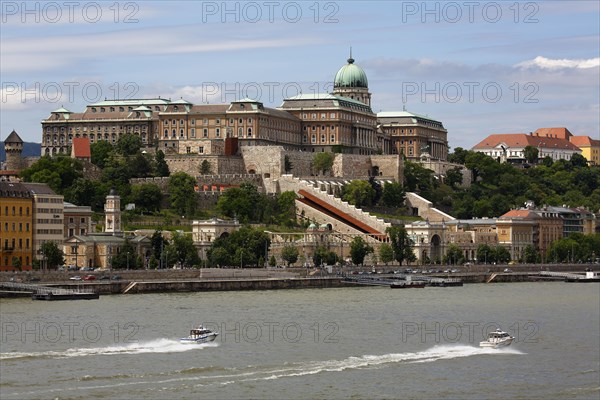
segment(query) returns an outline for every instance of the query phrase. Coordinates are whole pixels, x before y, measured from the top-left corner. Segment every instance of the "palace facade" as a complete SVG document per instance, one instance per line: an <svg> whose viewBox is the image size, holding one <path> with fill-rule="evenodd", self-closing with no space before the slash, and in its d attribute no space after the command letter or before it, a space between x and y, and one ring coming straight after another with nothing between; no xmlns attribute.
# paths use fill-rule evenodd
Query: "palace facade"
<svg viewBox="0 0 600 400"><path fill-rule="evenodd" d="M388 154L403 154L409 159L417 160L425 153L434 160L445 161L448 153L447 132L441 122L404 111L375 114L371 108L371 96L365 71L350 57L335 75L332 93L301 94L285 99L279 108L266 107L259 101L245 98L226 104L206 104L196 105L182 99L174 100L161 98L145 99L107 100L87 105L84 112L77 113L64 108L52 111L50 116L42 122L42 155L70 154L74 139L87 138L91 144L101 140L115 144L121 135L128 134L139 136L144 146L163 150L164 154L237 155L242 146L281 146L285 149L307 152L331 152L361 155Z"/></svg>

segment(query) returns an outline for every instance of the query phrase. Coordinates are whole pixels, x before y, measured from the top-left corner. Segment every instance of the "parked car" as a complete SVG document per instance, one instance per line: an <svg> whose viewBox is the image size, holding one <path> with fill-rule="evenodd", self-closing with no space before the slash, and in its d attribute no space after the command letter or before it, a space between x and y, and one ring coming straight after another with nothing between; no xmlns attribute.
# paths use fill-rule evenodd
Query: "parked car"
<svg viewBox="0 0 600 400"><path fill-rule="evenodd" d="M512 272L512 270L508 268L505 268L504 271L506 273Z"/></svg>
<svg viewBox="0 0 600 400"><path fill-rule="evenodd" d="M96 280L96 276L94 275L87 275L83 277L83 280L89 281Z"/></svg>
<svg viewBox="0 0 600 400"><path fill-rule="evenodd" d="M98 279L101 280L110 280L110 276L108 276L104 275L106 276L102 276Z"/></svg>
<svg viewBox="0 0 600 400"><path fill-rule="evenodd" d="M81 276L77 275L75 276L73 276L69 278L71 280L78 281L82 280Z"/></svg>
<svg viewBox="0 0 600 400"><path fill-rule="evenodd" d="M111 277L111 280L121 280L121 276L119 275L115 275Z"/></svg>

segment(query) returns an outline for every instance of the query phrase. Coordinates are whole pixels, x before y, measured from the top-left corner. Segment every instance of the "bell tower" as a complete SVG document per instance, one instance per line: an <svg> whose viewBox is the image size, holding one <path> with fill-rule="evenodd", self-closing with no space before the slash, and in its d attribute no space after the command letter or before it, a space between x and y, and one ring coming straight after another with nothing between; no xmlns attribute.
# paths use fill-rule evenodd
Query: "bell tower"
<svg viewBox="0 0 600 400"><path fill-rule="evenodd" d="M121 222L120 197L116 193L115 188L111 189L109 194L106 198L104 209L105 211L105 232L115 235L122 233Z"/></svg>

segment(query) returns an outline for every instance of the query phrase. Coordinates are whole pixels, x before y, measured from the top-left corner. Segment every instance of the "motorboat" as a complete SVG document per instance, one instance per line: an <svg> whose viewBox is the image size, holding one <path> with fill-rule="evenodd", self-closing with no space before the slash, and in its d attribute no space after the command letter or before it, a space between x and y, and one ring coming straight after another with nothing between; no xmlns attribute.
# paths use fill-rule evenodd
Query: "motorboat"
<svg viewBox="0 0 600 400"><path fill-rule="evenodd" d="M488 347L495 348L507 346L511 344L514 339L511 335L505 332L500 329L495 329L497 331L489 332L486 340L480 342L480 347Z"/></svg>
<svg viewBox="0 0 600 400"><path fill-rule="evenodd" d="M206 328L202 325L199 326L190 330L190 334L186 337L180 339L180 343L191 343L189 344L204 343L214 341L219 334L218 332L214 332Z"/></svg>

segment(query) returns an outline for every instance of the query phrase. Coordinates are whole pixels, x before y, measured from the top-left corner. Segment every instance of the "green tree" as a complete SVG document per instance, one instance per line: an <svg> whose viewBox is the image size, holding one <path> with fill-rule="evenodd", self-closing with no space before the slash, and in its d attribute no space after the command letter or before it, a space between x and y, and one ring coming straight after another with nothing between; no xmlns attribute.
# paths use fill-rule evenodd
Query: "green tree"
<svg viewBox="0 0 600 400"><path fill-rule="evenodd" d="M78 178L71 187L67 188L64 194L65 201L67 201L80 206L91 206L93 210L98 211L102 210L104 200L99 190L99 185L95 182L91 180L83 178Z"/></svg>
<svg viewBox="0 0 600 400"><path fill-rule="evenodd" d="M142 184L140 185L136 185L132 187L131 199L135 203L137 211L146 212L152 212L160 210L160 206L162 199L162 193L160 189L157 185L153 184Z"/></svg>
<svg viewBox="0 0 600 400"><path fill-rule="evenodd" d="M64 265L65 261L63 251L59 248L57 244L53 242L44 242L41 246L41 252L44 258L45 269L56 269L60 265Z"/></svg>
<svg viewBox="0 0 600 400"><path fill-rule="evenodd" d="M204 159L200 165L200 174L205 175L207 175L211 173L211 165L209 161Z"/></svg>
<svg viewBox="0 0 600 400"><path fill-rule="evenodd" d="M149 177L153 175L153 169L152 162L149 156L140 152L139 152L127 158L127 163L128 173L131 178L142 178Z"/></svg>
<svg viewBox="0 0 600 400"><path fill-rule="evenodd" d="M456 147L453 153L448 154L448 161L452 163L460 164L464 165L466 161L466 156L471 152L468 150L466 150L461 147Z"/></svg>
<svg viewBox="0 0 600 400"><path fill-rule="evenodd" d="M351 241L350 247L350 255L353 263L357 265L362 265L367 254L372 253L374 248L368 244L362 237L358 236Z"/></svg>
<svg viewBox="0 0 600 400"><path fill-rule="evenodd" d="M313 255L313 262L315 267L326 265L335 265L339 258L336 253L331 251L324 246L320 244L316 249Z"/></svg>
<svg viewBox="0 0 600 400"><path fill-rule="evenodd" d="M120 136L116 144L116 149L118 153L124 156L130 156L135 154L140 151L140 149L142 146L142 141L140 137L136 135L129 134L125 134Z"/></svg>
<svg viewBox="0 0 600 400"><path fill-rule="evenodd" d="M44 156L34 163L28 168L21 171L21 177L27 182L47 183L53 190L59 194L63 194L77 179L83 177L83 164L78 160L65 156L56 156L54 157Z"/></svg>
<svg viewBox="0 0 600 400"><path fill-rule="evenodd" d="M108 141L100 140L90 145L91 157L91 162L95 165L102 169L108 165L112 154L114 153L114 148Z"/></svg>
<svg viewBox="0 0 600 400"><path fill-rule="evenodd" d="M197 199L195 191L196 179L192 177L184 172L178 172L171 175L168 184L172 208L176 210L178 214L190 217L194 216L197 206Z"/></svg>
<svg viewBox="0 0 600 400"><path fill-rule="evenodd" d="M574 167L585 167L588 165L587 160L585 157L580 154L576 153L574 154L573 154L570 160L570 162L573 166Z"/></svg>
<svg viewBox="0 0 600 400"><path fill-rule="evenodd" d="M135 248L130 241L126 239L119 249L118 254L112 257L111 264L113 269L138 269L142 268L141 260L139 259Z"/></svg>
<svg viewBox="0 0 600 400"><path fill-rule="evenodd" d="M251 184L244 183L238 188L231 188L226 190L220 197L217 203L217 209L220 214L232 218L237 217L242 223L255 222L260 220L265 209L264 205L265 203L257 189L257 187Z"/></svg>
<svg viewBox="0 0 600 400"><path fill-rule="evenodd" d="M162 259L162 253L165 246L168 246L168 242L164 238L161 230L155 230L151 237L152 254L159 262L160 267L164 269L164 263Z"/></svg>
<svg viewBox="0 0 600 400"><path fill-rule="evenodd" d="M269 266L271 267L275 267L277 264L274 254L273 256L272 254L269 260Z"/></svg>
<svg viewBox="0 0 600 400"><path fill-rule="evenodd" d="M282 250L281 255L282 259L286 262L288 267L293 264L297 262L299 257L299 253L298 249L294 246L285 246Z"/></svg>
<svg viewBox="0 0 600 400"><path fill-rule="evenodd" d="M533 245L529 244L525 248L523 252L523 259L522 261L526 263L533 263L537 262L539 256Z"/></svg>
<svg viewBox="0 0 600 400"><path fill-rule="evenodd" d="M446 253L442 261L446 264L456 265L460 265L464 263L465 259L462 250L455 244L450 244L447 248Z"/></svg>
<svg viewBox="0 0 600 400"><path fill-rule="evenodd" d="M444 181L447 185L453 188L456 188L461 186L463 181L463 176L462 172L460 168L456 167L456 168L449 169L446 173L446 177Z"/></svg>
<svg viewBox="0 0 600 400"><path fill-rule="evenodd" d="M334 154L327 152L315 153L313 160L313 167L314 171L318 174L322 173L325 176L326 172L331 170L333 166L334 158Z"/></svg>
<svg viewBox="0 0 600 400"><path fill-rule="evenodd" d="M161 177L167 177L171 174L170 173L168 165L165 160L165 155L163 151L161 150L157 150L155 155L156 171L156 176Z"/></svg>
<svg viewBox="0 0 600 400"><path fill-rule="evenodd" d="M18 271L22 271L22 262L20 258L15 256L13 256L11 262L13 269Z"/></svg>
<svg viewBox="0 0 600 400"><path fill-rule="evenodd" d="M278 215L277 219L279 224L290 227L295 225L296 217L296 206L295 204L297 197L296 193L293 191L286 191L277 196L277 207Z"/></svg>
<svg viewBox="0 0 600 400"><path fill-rule="evenodd" d="M286 174L288 174L292 171L293 167L293 163L290 160L289 156L285 154L284 159L284 170Z"/></svg>
<svg viewBox="0 0 600 400"><path fill-rule="evenodd" d="M212 260L213 265L218 264L221 266L257 266L260 259L265 260L270 241L268 235L262 231L246 225L227 236L223 236L216 239L207 253L209 260Z"/></svg>
<svg viewBox="0 0 600 400"><path fill-rule="evenodd" d="M200 262L199 257L191 236L182 232L175 232L172 238L171 244L168 247L168 252L174 254L175 261L178 265L184 268L199 266Z"/></svg>
<svg viewBox="0 0 600 400"><path fill-rule="evenodd" d="M407 232L405 228L401 226L393 226L386 229L386 231L390 239L390 243L393 249L394 259L401 265L404 261L411 262L415 261L416 257L413 252L413 243L409 237Z"/></svg>
<svg viewBox="0 0 600 400"><path fill-rule="evenodd" d="M538 159L539 151L536 147L529 145L524 148L524 155L525 159L529 164L533 164L537 163Z"/></svg>
<svg viewBox="0 0 600 400"><path fill-rule="evenodd" d="M500 246L496 246L493 250L495 261L498 263L504 264L508 263L511 259L511 256L509 251L504 247Z"/></svg>
<svg viewBox="0 0 600 400"><path fill-rule="evenodd" d="M486 263L491 263L495 262L495 255L492 249L486 244L480 244L477 249L476 251L477 261Z"/></svg>
<svg viewBox="0 0 600 400"><path fill-rule="evenodd" d="M359 180L353 180L348 184L343 186L342 191L342 199L347 202L356 206L356 207L367 206L372 206L375 195L375 191L371 185L367 181Z"/></svg>
<svg viewBox="0 0 600 400"><path fill-rule="evenodd" d="M380 204L386 207L392 207L399 208L403 206L405 199L405 194L404 190L402 186L399 182L386 182L383 187L382 195L380 200Z"/></svg>
<svg viewBox="0 0 600 400"><path fill-rule="evenodd" d="M404 186L406 191L413 192L418 192L426 196L428 194L436 187L433 171L424 167L418 163L407 161L405 162L404 177Z"/></svg>
<svg viewBox="0 0 600 400"><path fill-rule="evenodd" d="M392 247L388 244L387 243L383 243L380 247L379 252L380 261L384 263L386 265L394 259L394 255Z"/></svg>

